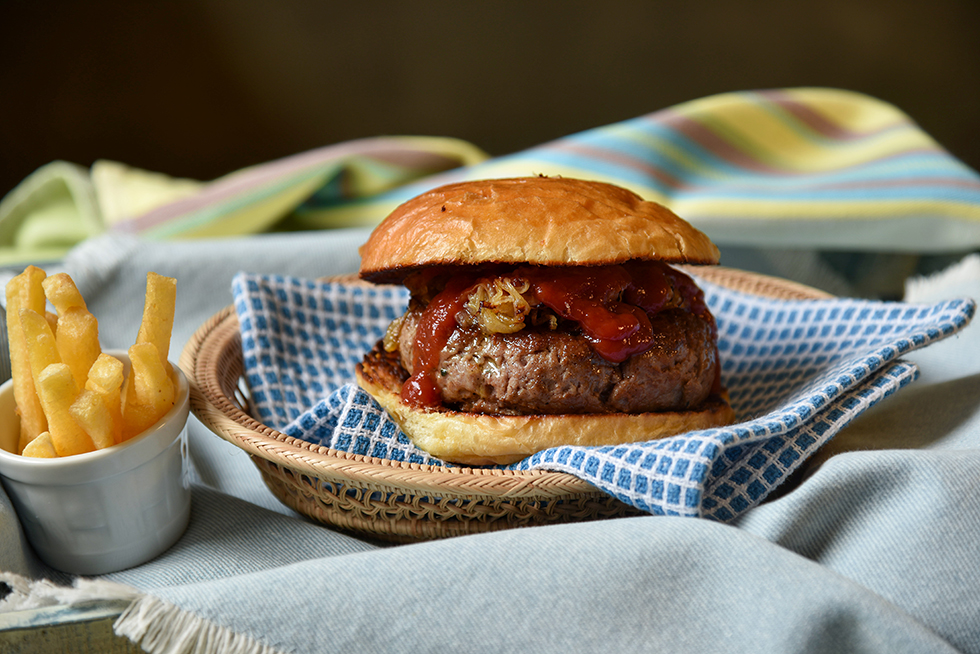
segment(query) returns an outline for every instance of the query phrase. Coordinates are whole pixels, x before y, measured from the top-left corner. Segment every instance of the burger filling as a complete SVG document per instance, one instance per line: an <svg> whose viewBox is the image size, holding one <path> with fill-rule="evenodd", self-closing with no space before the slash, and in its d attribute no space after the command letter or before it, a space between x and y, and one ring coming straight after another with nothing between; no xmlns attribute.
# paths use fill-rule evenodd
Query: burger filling
<svg viewBox="0 0 980 654"><path fill-rule="evenodd" d="M405 281L412 295L408 311L388 328L382 347L402 372L402 400L416 407L446 406L469 412L505 414L639 412L693 409L719 388L715 322L704 303L703 293L688 276L660 262L631 262L623 265L555 268L529 266L440 269L415 273Z"/></svg>

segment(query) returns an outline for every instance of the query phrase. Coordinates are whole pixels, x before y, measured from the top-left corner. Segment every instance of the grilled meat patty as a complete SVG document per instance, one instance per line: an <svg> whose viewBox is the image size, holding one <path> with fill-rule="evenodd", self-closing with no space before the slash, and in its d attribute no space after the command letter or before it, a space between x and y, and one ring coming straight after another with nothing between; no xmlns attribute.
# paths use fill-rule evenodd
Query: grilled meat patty
<svg viewBox="0 0 980 654"><path fill-rule="evenodd" d="M709 322L684 310L664 310L651 318L655 340L649 349L620 363L613 363L597 355L581 332L572 325L563 325L556 331L545 326L526 328L512 334L487 334L478 329L456 329L441 353L435 378L445 406L466 412L504 414L637 413L694 408L706 399L712 391L718 365ZM422 308L414 307L404 317L398 340L402 365L411 375L413 344Z"/></svg>

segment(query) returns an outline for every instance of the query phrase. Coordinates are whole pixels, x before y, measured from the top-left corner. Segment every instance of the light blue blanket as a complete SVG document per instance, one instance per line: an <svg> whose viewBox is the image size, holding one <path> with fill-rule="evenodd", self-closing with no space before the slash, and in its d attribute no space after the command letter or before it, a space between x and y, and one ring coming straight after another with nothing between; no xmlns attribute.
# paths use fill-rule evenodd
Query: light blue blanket
<svg viewBox="0 0 980 654"><path fill-rule="evenodd" d="M189 625L191 642L260 644L282 651L649 651L658 652L753 651L980 652L980 525L980 409L980 334L974 324L946 340L906 355L921 368L919 379L863 414L809 461L806 480L784 496L748 510L732 524L697 519L657 516L503 532L389 548L298 519L266 490L247 456L192 420L189 436L196 481L190 529L174 548L154 562L107 577L149 593L141 602L144 620L130 619L130 633L148 635ZM230 301L228 282L246 259L258 274L322 276L353 270L364 230L161 245L108 237L82 245L65 262L96 314L114 316L102 324L106 345L126 344L138 328L143 274L148 269L196 281L179 295L174 346L186 342L194 328ZM49 575L23 546L8 503L0 497L0 569L33 577ZM980 263L975 260L947 285L927 285L908 300L926 304L960 297L980 289Z"/></svg>

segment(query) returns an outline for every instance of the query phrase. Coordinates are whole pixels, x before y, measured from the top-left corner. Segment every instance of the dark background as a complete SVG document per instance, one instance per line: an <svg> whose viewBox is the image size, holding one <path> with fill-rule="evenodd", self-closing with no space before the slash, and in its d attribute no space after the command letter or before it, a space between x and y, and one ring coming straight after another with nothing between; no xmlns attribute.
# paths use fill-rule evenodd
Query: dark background
<svg viewBox="0 0 980 654"><path fill-rule="evenodd" d="M864 92L899 106L948 149L975 168L980 168L980 1L964 0L681 1L451 2L375 2L187 0L168 2L0 2L0 196L39 166L58 158L86 165L101 157L176 176L209 179L251 164L358 137L392 134L455 136L497 155L512 152L568 134L644 114L687 100L725 91L793 86L830 86Z"/></svg>

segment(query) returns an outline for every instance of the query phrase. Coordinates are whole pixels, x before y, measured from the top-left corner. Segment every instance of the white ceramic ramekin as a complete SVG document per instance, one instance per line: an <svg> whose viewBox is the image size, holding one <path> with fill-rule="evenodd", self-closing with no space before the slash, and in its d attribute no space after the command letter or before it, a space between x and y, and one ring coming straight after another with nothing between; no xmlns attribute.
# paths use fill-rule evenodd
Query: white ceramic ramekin
<svg viewBox="0 0 980 654"><path fill-rule="evenodd" d="M190 494L185 474L186 426L189 408L187 379L174 364L179 382L174 407L150 429L118 445L88 453L53 459L25 457L12 453L19 438L19 420L15 414L12 384L9 380L0 387L0 477L19 517L26 536L40 558L53 568L78 575L97 575L129 568L150 560L168 549L185 531L190 515ZM128 358L124 352L108 351L125 363L128 371Z"/></svg>

